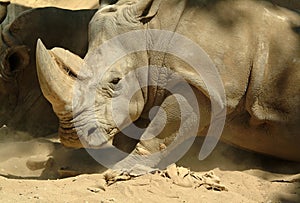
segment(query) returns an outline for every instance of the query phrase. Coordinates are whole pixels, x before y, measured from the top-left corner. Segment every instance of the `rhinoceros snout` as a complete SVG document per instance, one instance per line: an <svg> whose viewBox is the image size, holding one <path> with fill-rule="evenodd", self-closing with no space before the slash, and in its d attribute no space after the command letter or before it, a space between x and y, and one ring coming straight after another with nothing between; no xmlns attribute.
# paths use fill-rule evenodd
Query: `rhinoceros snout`
<svg viewBox="0 0 300 203"><path fill-rule="evenodd" d="M73 127L63 127L63 125L60 126L59 131L59 136L62 144L67 147L78 148L91 148L96 149L101 148L102 145L105 144L111 140L114 134L116 134L118 130L115 128L109 128L105 127L105 128L100 126L96 123L90 122L86 122L88 123L84 125L76 124L72 124Z"/></svg>

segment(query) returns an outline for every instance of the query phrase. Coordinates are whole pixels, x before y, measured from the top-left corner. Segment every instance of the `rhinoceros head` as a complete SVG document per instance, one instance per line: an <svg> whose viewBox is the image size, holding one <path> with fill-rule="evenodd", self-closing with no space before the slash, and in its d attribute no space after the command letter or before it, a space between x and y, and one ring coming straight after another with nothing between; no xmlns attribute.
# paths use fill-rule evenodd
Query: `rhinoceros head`
<svg viewBox="0 0 300 203"><path fill-rule="evenodd" d="M21 42L22 36L14 32L14 28L20 28L25 25L16 18L19 14L31 8L12 4L1 2L0 5L0 18L1 23L0 28L1 32L0 47L0 114L0 128L4 125L15 126L16 123L20 130L25 126L27 121L20 122L21 120L21 111L17 114L16 109L20 110L22 105L26 104L24 98L27 84L26 79L31 73L27 74L30 69L30 49L31 48ZM34 83L33 78L31 78L31 83Z"/></svg>
<svg viewBox="0 0 300 203"><path fill-rule="evenodd" d="M42 38L47 45L52 47L58 44L71 50L80 56L84 56L87 50L87 32L88 24L93 15L97 11L93 10L72 11L55 8L40 8L34 9L10 4L8 7L7 18L1 23L0 54L0 127L5 125L12 129L27 132L34 136L42 136L57 132L57 118L52 109L50 104L43 96L39 85L36 71L35 52L36 42L38 38ZM74 39L80 37L76 44L73 43Z"/></svg>
<svg viewBox="0 0 300 203"><path fill-rule="evenodd" d="M17 45L12 47L8 47L2 40L1 52L0 59L1 57L0 76L0 116L1 114L0 121L1 126L5 124L7 120L11 117L14 109L17 105L18 95L20 91L18 87L18 79L20 78L20 74L29 63L29 59L28 48L25 46Z"/></svg>
<svg viewBox="0 0 300 203"><path fill-rule="evenodd" d="M90 23L89 32L89 48L84 60L68 51L56 47L49 52L40 40L37 45L37 66L39 79L44 96L52 103L53 108L60 121L59 134L62 142L65 146L76 147L98 148L113 138L119 131L138 119L143 111L147 98L147 90L141 86L142 80L146 80L146 74L138 75L139 73L132 71L138 67L148 66L148 59L146 51L132 53L123 57L111 64L108 62L116 52L127 52L126 45L121 42L115 41L115 50L111 47L108 52L104 52L98 47L105 46L106 42L114 37L132 30L137 30L144 29L143 20L151 15L149 8L152 4L152 0L133 2L121 1L114 5L109 5L101 8L94 16ZM129 98L128 94L133 91L136 92ZM134 87L136 91L130 89ZM118 115L112 113L116 111Z"/></svg>

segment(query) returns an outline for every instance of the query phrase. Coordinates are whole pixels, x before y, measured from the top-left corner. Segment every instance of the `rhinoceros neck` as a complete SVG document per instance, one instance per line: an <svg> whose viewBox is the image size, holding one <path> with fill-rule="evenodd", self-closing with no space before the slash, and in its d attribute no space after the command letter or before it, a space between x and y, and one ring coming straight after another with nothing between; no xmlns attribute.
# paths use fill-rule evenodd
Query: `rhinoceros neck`
<svg viewBox="0 0 300 203"><path fill-rule="evenodd" d="M148 117L148 113L151 108L155 106L160 106L168 94L169 94L167 90L166 92L168 82L169 82L168 78L168 74L166 74L164 70L166 69L161 66L149 66L148 79L147 95L146 102L143 113L147 117Z"/></svg>
<svg viewBox="0 0 300 203"><path fill-rule="evenodd" d="M168 81L168 75L160 72L162 67L166 67L165 60L166 52L156 52L148 51L149 63L149 67L159 67L157 68L151 68L151 71L149 71L149 82L155 85L151 85L148 87L147 100L144 111L147 114L151 107L156 106L160 106L165 98L169 93L166 88ZM158 11L155 17L150 21L146 25L146 29L156 29L167 30L172 32L176 32L177 26L180 21L180 18L185 9L186 4L188 0L179 1L181 2L175 1L162 0ZM170 39L165 40L171 41L173 36L170 36ZM165 50L168 50L169 47L165 47ZM148 44L148 48L152 46ZM175 10L176 8L176 12L172 12Z"/></svg>
<svg viewBox="0 0 300 203"><path fill-rule="evenodd" d="M162 0L158 11L155 17L147 24L148 28L153 29L157 29L166 30L170 31L175 32L177 28L177 26L180 21L181 16L182 16L187 4L188 0L175 1L163 0Z"/></svg>

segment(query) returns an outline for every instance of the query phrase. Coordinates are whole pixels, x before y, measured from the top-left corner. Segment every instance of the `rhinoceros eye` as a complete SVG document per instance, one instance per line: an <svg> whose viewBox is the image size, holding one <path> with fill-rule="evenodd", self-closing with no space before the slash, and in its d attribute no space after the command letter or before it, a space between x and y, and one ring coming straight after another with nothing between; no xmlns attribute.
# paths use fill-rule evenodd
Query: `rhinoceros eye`
<svg viewBox="0 0 300 203"><path fill-rule="evenodd" d="M116 85L120 82L121 78L113 78L110 83Z"/></svg>

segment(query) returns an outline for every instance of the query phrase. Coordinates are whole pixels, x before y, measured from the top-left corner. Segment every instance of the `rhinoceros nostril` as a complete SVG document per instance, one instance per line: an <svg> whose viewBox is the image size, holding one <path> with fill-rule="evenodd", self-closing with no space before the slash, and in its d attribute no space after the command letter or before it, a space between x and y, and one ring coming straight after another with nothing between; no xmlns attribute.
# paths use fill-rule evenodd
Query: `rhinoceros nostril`
<svg viewBox="0 0 300 203"><path fill-rule="evenodd" d="M94 133L96 133L94 132L98 129L95 127L94 127L88 130L88 136L92 135Z"/></svg>

